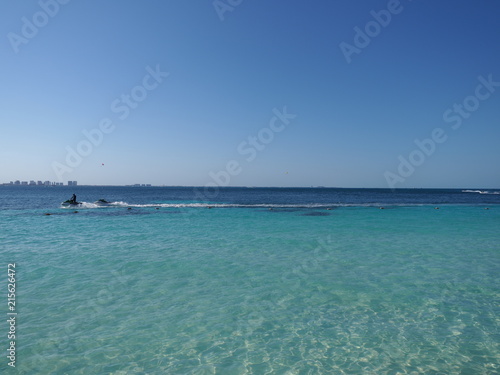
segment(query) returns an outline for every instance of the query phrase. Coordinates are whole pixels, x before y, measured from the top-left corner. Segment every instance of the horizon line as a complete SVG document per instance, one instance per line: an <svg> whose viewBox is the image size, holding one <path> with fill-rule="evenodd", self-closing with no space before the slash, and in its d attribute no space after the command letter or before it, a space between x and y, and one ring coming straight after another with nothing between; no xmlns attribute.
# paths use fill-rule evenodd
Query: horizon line
<svg viewBox="0 0 500 375"><path fill-rule="evenodd" d="M416 190L420 189L439 190L496 190L500 188L492 187L484 188L486 187L402 187L398 188L382 187L347 187L314 185L308 186L246 186L242 185L226 186L212 186L182 185L164 185L142 184L121 184L117 185L113 184L89 184L67 185L16 185L8 183L0 183L0 186L27 187L41 187L45 188L50 187L73 187L71 188L80 187L140 187L155 188L159 187L172 188L223 188L246 188L250 189L255 188L271 188L294 189L367 189L390 190Z"/></svg>

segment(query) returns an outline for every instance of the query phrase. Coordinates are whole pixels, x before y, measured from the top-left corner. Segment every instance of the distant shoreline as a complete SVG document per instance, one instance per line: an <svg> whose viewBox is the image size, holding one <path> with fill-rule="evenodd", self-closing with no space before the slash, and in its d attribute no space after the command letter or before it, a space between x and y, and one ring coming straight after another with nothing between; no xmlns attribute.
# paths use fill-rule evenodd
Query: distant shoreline
<svg viewBox="0 0 500 375"><path fill-rule="evenodd" d="M86 185L82 184L76 185L19 185L7 183L1 183L0 187L32 188L67 188L90 187L111 187L150 188L194 188L203 189L205 186L177 185L160 185L144 184L122 185ZM357 190L361 189L372 190L391 190L390 188L384 187L339 187L317 186L219 186L218 189L229 189L233 188L242 189L327 189L350 190ZM500 188L491 187L487 188L481 187L410 187L406 188L394 188L393 191L416 190L475 190L479 191L494 190L500 190Z"/></svg>

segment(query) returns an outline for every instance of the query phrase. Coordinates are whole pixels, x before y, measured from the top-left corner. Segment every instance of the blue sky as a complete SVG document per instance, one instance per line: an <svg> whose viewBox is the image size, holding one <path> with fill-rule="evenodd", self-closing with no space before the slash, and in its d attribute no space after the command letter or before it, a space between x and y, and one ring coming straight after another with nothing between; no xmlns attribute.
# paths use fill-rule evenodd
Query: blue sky
<svg viewBox="0 0 500 375"><path fill-rule="evenodd" d="M0 130L0 183L15 180L78 180L80 184L120 184L149 183L157 185L310 186L368 187L500 187L500 83L500 44L499 1L470 1L392 0L388 1L208 0L106 1L56 0L26 1L5 0L0 5L2 68L0 72ZM84 135L84 131L94 135L93 143Z"/></svg>

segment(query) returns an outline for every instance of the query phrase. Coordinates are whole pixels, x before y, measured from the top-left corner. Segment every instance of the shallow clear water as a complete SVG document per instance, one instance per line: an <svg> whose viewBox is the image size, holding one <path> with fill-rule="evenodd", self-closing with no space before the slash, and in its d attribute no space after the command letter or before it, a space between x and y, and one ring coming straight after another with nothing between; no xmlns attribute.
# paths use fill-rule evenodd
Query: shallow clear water
<svg viewBox="0 0 500 375"><path fill-rule="evenodd" d="M191 188L115 188L79 187L75 191L82 206L63 209L59 203L71 196L69 188L0 188L0 230L3 290L7 285L7 263L17 263L17 357L15 373L22 374L488 374L500 373L500 194L456 191L397 191L353 189L222 189L205 200ZM114 203L101 207L93 204L100 197ZM0 341L7 350L6 333ZM5 356L0 367L8 368ZM9 331L4 318L4 332Z"/></svg>

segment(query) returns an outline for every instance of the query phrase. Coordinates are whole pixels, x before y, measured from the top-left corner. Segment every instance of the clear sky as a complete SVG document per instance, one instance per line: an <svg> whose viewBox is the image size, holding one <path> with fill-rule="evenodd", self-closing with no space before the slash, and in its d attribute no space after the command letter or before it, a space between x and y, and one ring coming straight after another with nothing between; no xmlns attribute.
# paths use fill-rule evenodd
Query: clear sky
<svg viewBox="0 0 500 375"><path fill-rule="evenodd" d="M77 180L81 184L121 184L188 185L382 187L500 187L500 2L492 0L463 1L405 0L376 1L328 0L166 0L144 1L50 0L30 1L7 0L0 2L1 54L0 85L0 183L15 180Z"/></svg>

